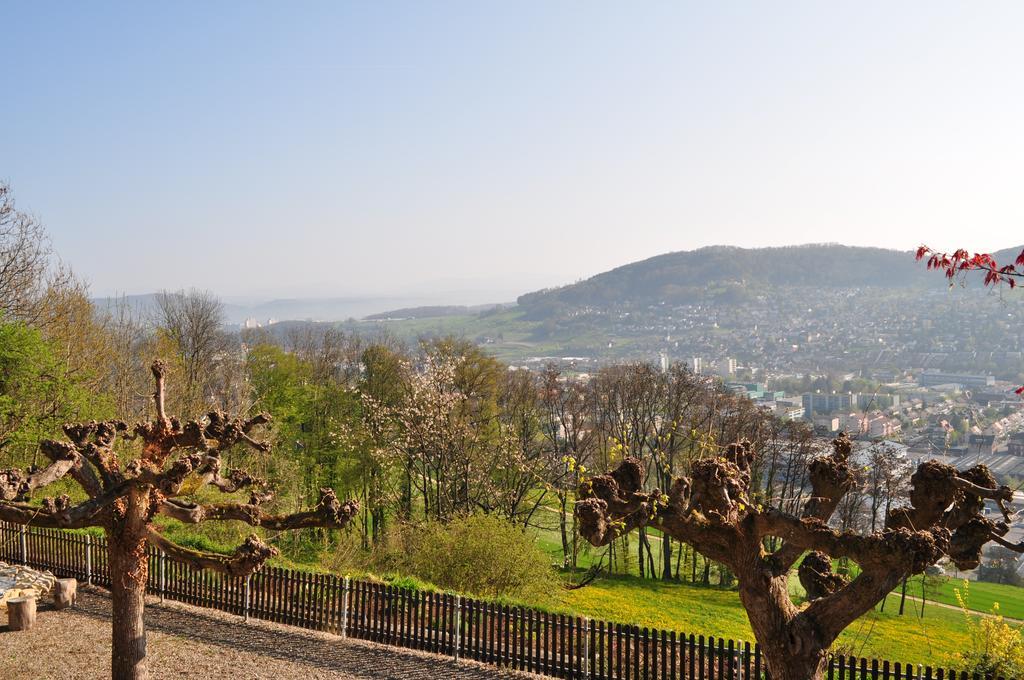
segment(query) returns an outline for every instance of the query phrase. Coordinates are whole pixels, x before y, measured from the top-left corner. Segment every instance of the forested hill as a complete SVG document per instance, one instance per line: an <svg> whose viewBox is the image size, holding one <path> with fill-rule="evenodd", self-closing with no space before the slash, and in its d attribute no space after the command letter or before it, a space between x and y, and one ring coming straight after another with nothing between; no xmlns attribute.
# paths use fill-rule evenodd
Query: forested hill
<svg viewBox="0 0 1024 680"><path fill-rule="evenodd" d="M704 296L746 297L766 288L781 286L839 288L864 286L895 288L943 285L942 277L926 270L924 263L915 261L913 252L874 248L822 244L752 249L728 246L715 246L660 255L613 269L572 285L525 294L518 299L519 305L536 315L561 307L604 306L610 304L655 304ZM997 261L1011 263L1022 249L1018 247L995 253Z"/></svg>
<svg viewBox="0 0 1024 680"><path fill-rule="evenodd" d="M366 320L408 319L436 318L441 317L460 316L470 314L475 314L503 307L500 303L468 306L464 305L441 305L410 307L390 310L385 312L365 316Z"/></svg>

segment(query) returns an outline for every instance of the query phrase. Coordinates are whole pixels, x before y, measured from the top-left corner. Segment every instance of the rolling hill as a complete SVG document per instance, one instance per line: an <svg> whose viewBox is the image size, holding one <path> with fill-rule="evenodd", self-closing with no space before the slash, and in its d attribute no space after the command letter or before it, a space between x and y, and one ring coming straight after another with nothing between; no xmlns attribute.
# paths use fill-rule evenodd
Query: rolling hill
<svg viewBox="0 0 1024 680"><path fill-rule="evenodd" d="M620 305L645 305L724 294L743 297L771 287L857 288L861 287L914 288L943 286L944 280L915 260L913 252L829 244L749 249L729 246L713 246L695 250L669 253L621 266L571 285L529 293L518 298L518 303L531 317L540 318L569 307ZM1021 247L995 252L996 261L1012 262Z"/></svg>

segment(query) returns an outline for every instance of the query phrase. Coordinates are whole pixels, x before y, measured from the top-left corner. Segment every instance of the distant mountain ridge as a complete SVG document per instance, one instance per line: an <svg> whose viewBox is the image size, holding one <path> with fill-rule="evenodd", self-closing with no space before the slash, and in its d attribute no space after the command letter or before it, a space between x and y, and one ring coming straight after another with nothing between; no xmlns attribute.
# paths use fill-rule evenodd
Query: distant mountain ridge
<svg viewBox="0 0 1024 680"><path fill-rule="evenodd" d="M759 289L782 286L813 286L825 288L868 287L898 288L943 285L942 276L927 270L924 263L916 261L913 252L829 244L810 244L798 246L749 248L729 246L712 246L690 251L668 253L618 267L571 285L528 293L518 298L518 304L538 317L556 308L621 304L656 304L706 295L711 288L716 295L724 293L740 296L755 294ZM997 262L1012 263L1022 247L994 252Z"/></svg>
<svg viewBox="0 0 1024 680"><path fill-rule="evenodd" d="M436 304L436 298L388 297L374 297L298 298L269 300L244 304L224 302L223 306L227 324L240 325L248 319L254 319L262 325L272 319L277 321L296 320L311 320L338 321L380 313L390 309L408 308L425 305ZM152 319L156 310L156 294L126 295L122 300L143 319ZM122 298L102 297L92 300L101 309L106 309L118 303Z"/></svg>
<svg viewBox="0 0 1024 680"><path fill-rule="evenodd" d="M617 267L573 284L526 293L518 297L517 304L531 319L542 319L581 307L648 305L705 299L720 302L747 300L769 288L782 287L855 288L915 288L947 285L941 275L927 270L924 263L915 260L914 252L830 244L810 244L797 246L757 248L715 246L663 254ZM368 297L301 298L254 301L248 304L224 302L226 322L237 326L252 318L264 325L268 320L287 321L319 320L333 322L352 318L372 320L433 318L477 314L504 307L506 303L455 305L436 296L412 297L390 296ZM122 299L143 319L153 319L156 294L128 295ZM1024 246L993 252L998 263L1012 263ZM104 297L93 299L99 308L111 307L123 298Z"/></svg>
<svg viewBox="0 0 1024 680"><path fill-rule="evenodd" d="M506 306L503 302L494 304L472 305L438 305L411 307L391 310L366 316L365 320L385 320L432 318L451 316L461 316L489 311Z"/></svg>

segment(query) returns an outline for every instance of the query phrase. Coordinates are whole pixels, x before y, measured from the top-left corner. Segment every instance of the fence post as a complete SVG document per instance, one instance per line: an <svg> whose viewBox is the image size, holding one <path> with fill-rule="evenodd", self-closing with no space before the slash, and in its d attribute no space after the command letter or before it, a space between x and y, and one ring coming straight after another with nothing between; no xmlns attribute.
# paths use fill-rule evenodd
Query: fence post
<svg viewBox="0 0 1024 680"><path fill-rule="evenodd" d="M158 561L159 580L160 602L163 603L165 598L165 588L166 584L165 577L165 568L166 556L164 551L160 549Z"/></svg>
<svg viewBox="0 0 1024 680"><path fill-rule="evenodd" d="M582 651L583 657L582 664L583 676L584 680L589 680L590 676L589 655L589 651L590 631L591 621L589 617L582 617ZM661 670L664 674L664 669Z"/></svg>
<svg viewBox="0 0 1024 680"><path fill-rule="evenodd" d="M454 629L452 633L453 647L453 656L455 660L459 660L461 637L461 596L456 595L454 599L455 609L453 620L454 624Z"/></svg>
<svg viewBox="0 0 1024 680"><path fill-rule="evenodd" d="M92 586L92 564L91 535L87 534L85 536L85 576L86 584Z"/></svg>
<svg viewBox="0 0 1024 680"><path fill-rule="evenodd" d="M343 580L341 599L341 626L340 635L343 639L347 637L348 611L348 604L350 585L350 578L346 575Z"/></svg>
<svg viewBox="0 0 1024 680"><path fill-rule="evenodd" d="M27 527L24 525L20 525L20 540L21 562L27 565L27 540L26 536L27 532Z"/></svg>
<svg viewBox="0 0 1024 680"><path fill-rule="evenodd" d="M250 601L251 593L251 574L246 576L244 588L244 608L243 617L245 622L248 622L249 618Z"/></svg>

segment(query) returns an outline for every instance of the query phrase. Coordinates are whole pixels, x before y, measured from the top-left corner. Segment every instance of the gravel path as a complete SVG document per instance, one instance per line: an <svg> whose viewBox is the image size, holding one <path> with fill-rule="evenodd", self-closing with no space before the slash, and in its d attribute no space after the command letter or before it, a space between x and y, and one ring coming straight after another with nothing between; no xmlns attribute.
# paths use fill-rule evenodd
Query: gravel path
<svg viewBox="0 0 1024 680"><path fill-rule="evenodd" d="M530 675L498 670L470 662L454 662L448 658L352 640L342 640L335 636L259 621L242 622L238 617L170 602L160 604L157 598L147 598L146 616L149 665L152 677L238 680L251 679L283 680L291 678L345 680L424 680L438 678L461 680L525 679ZM0 678L15 680L70 679L90 680L109 676L110 642L110 600L104 590L80 588L77 607L59 612L41 605L35 628L27 632L11 632L6 629L6 613L0 611Z"/></svg>

